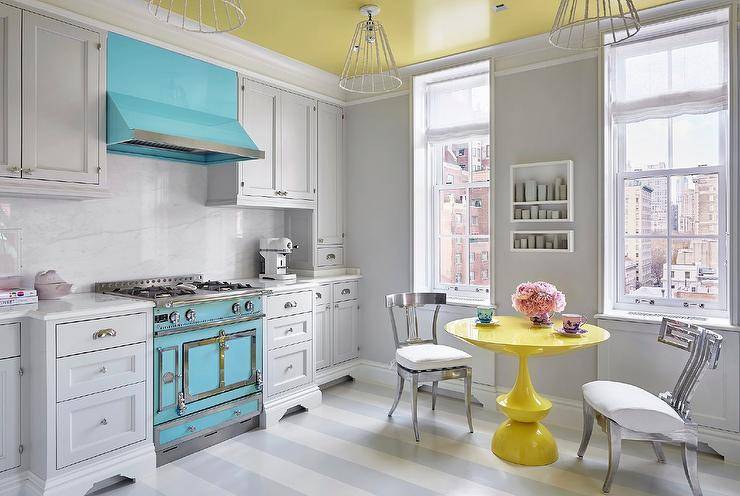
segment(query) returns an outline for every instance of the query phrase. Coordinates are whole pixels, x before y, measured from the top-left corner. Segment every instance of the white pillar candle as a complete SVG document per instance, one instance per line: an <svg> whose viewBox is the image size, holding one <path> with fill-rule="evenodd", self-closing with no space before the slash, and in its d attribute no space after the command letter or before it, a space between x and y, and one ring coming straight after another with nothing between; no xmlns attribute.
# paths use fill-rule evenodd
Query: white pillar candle
<svg viewBox="0 0 740 496"><path fill-rule="evenodd" d="M547 191L547 200L550 201L554 200L554 187L552 184L548 184L546 185Z"/></svg>
<svg viewBox="0 0 740 496"><path fill-rule="evenodd" d="M564 180L560 177L556 177L555 182L555 190L554 192L555 198L553 199L557 200L561 200L560 193L560 188Z"/></svg>
<svg viewBox="0 0 740 496"><path fill-rule="evenodd" d="M537 187L537 201L546 201L547 199L547 185L545 184L539 184Z"/></svg>
<svg viewBox="0 0 740 496"><path fill-rule="evenodd" d="M536 205L530 207L530 217L533 219L537 219L539 214L539 207Z"/></svg>
<svg viewBox="0 0 740 496"><path fill-rule="evenodd" d="M523 220L527 220L530 219L530 212L528 209L525 209L521 210L521 217Z"/></svg>
<svg viewBox="0 0 740 496"><path fill-rule="evenodd" d="M514 210L514 219L521 219L522 217L522 209L516 208Z"/></svg>
<svg viewBox="0 0 740 496"><path fill-rule="evenodd" d="M560 191L560 200L567 200L567 185L563 184L564 185L561 185L559 189Z"/></svg>
<svg viewBox="0 0 740 496"><path fill-rule="evenodd" d="M548 211L543 209L539 211L539 219L547 219L547 217Z"/></svg>
<svg viewBox="0 0 740 496"><path fill-rule="evenodd" d="M525 184L525 201L529 202L537 200L537 185L536 181L532 180L528 180Z"/></svg>
<svg viewBox="0 0 740 496"><path fill-rule="evenodd" d="M535 242L536 236L534 235L528 235L527 237L527 241L529 248L535 248Z"/></svg>
<svg viewBox="0 0 740 496"><path fill-rule="evenodd" d="M545 247L545 236L543 235L537 235L536 237L536 241L535 245L537 249L544 249Z"/></svg>
<svg viewBox="0 0 740 496"><path fill-rule="evenodd" d="M560 217L560 211L556 210L553 210L552 213L552 218L555 219L559 219Z"/></svg>
<svg viewBox="0 0 740 496"><path fill-rule="evenodd" d="M519 241L520 240L515 238L513 241L513 247L514 249L518 249L520 245Z"/></svg>
<svg viewBox="0 0 740 496"><path fill-rule="evenodd" d="M519 182L515 184L515 201L517 202L521 202L525 201L525 187L524 183L520 182Z"/></svg>
<svg viewBox="0 0 740 496"><path fill-rule="evenodd" d="M553 243L551 242L546 242L545 244L545 248L548 249L553 249Z"/></svg>
<svg viewBox="0 0 740 496"><path fill-rule="evenodd" d="M520 249L527 249L528 247L528 241L526 238L522 238L520 241Z"/></svg>
<svg viewBox="0 0 740 496"><path fill-rule="evenodd" d="M551 210L548 210L547 213L547 217L548 219L552 219L553 217L553 212L555 211Z"/></svg>

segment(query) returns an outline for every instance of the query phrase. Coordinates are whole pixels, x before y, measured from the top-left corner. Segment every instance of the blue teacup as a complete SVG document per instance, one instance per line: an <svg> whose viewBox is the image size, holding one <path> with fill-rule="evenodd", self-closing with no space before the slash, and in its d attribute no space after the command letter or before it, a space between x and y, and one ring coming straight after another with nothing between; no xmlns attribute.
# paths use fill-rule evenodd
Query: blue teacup
<svg viewBox="0 0 740 496"><path fill-rule="evenodd" d="M493 320L494 310L493 306L488 305L476 306L476 315L479 322L484 323L489 323Z"/></svg>

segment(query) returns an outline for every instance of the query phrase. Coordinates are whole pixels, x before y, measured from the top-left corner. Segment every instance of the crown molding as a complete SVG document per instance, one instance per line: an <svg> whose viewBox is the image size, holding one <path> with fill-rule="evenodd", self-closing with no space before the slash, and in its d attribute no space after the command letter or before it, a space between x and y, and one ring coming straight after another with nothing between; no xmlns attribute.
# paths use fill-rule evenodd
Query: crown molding
<svg viewBox="0 0 740 496"><path fill-rule="evenodd" d="M342 105L346 100L346 93L338 86L339 76L229 34L196 34L182 31L176 27L158 21L146 13L146 3L141 0L57 0L54 5L42 0L10 0L8 1L22 7L59 16L106 31L112 31L163 47L173 51L198 58L233 70L269 84L277 84L286 89L310 95L322 100Z"/></svg>

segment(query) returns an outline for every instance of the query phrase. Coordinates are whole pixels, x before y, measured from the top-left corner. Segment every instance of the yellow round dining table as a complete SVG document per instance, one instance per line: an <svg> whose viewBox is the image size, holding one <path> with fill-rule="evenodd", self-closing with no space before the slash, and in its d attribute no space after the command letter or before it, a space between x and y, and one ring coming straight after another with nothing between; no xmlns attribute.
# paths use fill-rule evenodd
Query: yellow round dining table
<svg viewBox="0 0 740 496"><path fill-rule="evenodd" d="M546 417L552 406L552 402L537 393L532 383L528 367L528 358L538 356L553 356L591 347L608 340L610 336L608 331L595 325L584 324L581 328L589 332L576 336L562 336L554 331L562 325L561 320L554 320L553 327L533 327L528 318L513 316L496 316L497 325L477 325L475 317L452 321L444 326L447 332L471 344L488 350L517 356L519 360L518 373L515 383L510 392L497 397L498 408L509 418L495 431L491 445L492 452L501 459L521 465L538 466L551 464L559 458L556 441L549 431L540 421Z"/></svg>

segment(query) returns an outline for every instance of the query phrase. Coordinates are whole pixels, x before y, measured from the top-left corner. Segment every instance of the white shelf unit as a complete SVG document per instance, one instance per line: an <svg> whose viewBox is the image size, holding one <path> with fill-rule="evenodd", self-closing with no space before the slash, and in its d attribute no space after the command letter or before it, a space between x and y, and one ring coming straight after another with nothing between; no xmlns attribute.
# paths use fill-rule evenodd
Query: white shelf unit
<svg viewBox="0 0 740 496"><path fill-rule="evenodd" d="M510 231L510 248L512 252L531 252L554 253L570 253L574 251L574 230L530 230L528 231ZM553 248L536 248L537 244L536 240L540 236L544 237L545 247L548 242L553 244ZM527 248L519 248L522 239L527 239Z"/></svg>
<svg viewBox="0 0 740 496"><path fill-rule="evenodd" d="M569 160L511 165L510 178L510 192L511 198L510 217L511 223L539 223L570 222L574 221L574 197L572 185L574 184L573 167L573 161ZM516 184L521 183L521 189L526 190L526 181L532 181L536 182L535 195L539 186L544 185L548 186L552 191L548 199L541 200L537 199L516 198ZM536 207L539 216L539 211L558 211L558 218L532 218L526 219L516 218L515 211L528 209L533 216L532 207ZM555 191L556 178L561 178L566 190L566 199L557 199L560 193Z"/></svg>

